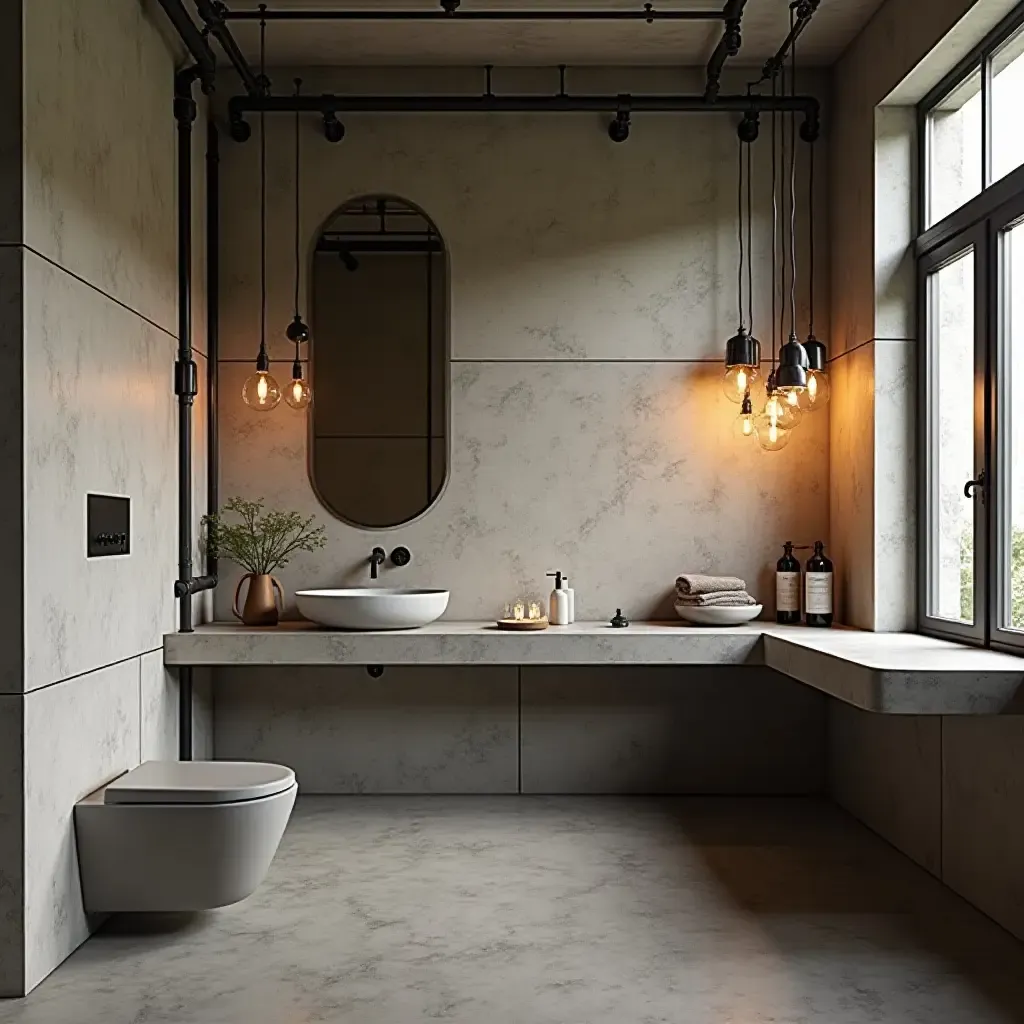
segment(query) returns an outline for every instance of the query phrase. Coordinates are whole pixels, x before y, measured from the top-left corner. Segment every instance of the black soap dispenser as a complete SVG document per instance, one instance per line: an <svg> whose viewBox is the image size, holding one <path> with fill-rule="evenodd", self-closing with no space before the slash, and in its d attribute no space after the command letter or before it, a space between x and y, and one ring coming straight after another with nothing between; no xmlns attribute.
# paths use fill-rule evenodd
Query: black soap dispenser
<svg viewBox="0 0 1024 1024"><path fill-rule="evenodd" d="M776 621L781 624L800 624L801 565L793 553L793 542L787 541L784 545L784 555L778 560L776 570Z"/></svg>
<svg viewBox="0 0 1024 1024"><path fill-rule="evenodd" d="M833 562L824 554L822 541L816 541L814 545L814 553L807 562L805 576L805 621L808 626L829 627L833 624Z"/></svg>

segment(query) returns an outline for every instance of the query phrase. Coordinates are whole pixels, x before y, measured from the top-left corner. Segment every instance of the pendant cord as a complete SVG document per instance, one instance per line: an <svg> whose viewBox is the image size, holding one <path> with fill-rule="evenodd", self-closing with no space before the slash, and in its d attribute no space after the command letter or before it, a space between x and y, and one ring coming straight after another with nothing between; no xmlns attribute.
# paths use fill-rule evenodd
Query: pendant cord
<svg viewBox="0 0 1024 1024"><path fill-rule="evenodd" d="M266 356L266 313L267 299L266 268L266 150L265 113L260 111L260 196L261 218L260 244L261 274L260 356ZM261 17L260 26L260 66L261 88L266 90L265 65L265 47L266 25L265 17ZM261 15L266 13L266 5L260 5Z"/></svg>
<svg viewBox="0 0 1024 1024"><path fill-rule="evenodd" d="M300 124L298 109L294 117L294 186L295 190L294 205L294 264L295 268L294 283L294 311L295 321L299 320L300 260ZM294 79L296 98L301 94L302 78ZM300 361L299 340L296 336L295 345L295 363Z"/></svg>
<svg viewBox="0 0 1024 1024"><path fill-rule="evenodd" d="M748 319L751 335L753 335L753 291L752 270L753 258L752 235L752 143L746 143L746 188L747 210L746 230L747 234L747 281ZM750 90L748 85L748 96Z"/></svg>
<svg viewBox="0 0 1024 1024"><path fill-rule="evenodd" d="M739 139L738 148L738 173L737 182L738 216L737 224L738 230L739 256L737 293L738 305L738 317L739 327L743 329L744 323L743 292L744 278L744 246L743 213L743 142Z"/></svg>
<svg viewBox="0 0 1024 1024"><path fill-rule="evenodd" d="M771 306L772 362L772 369L775 369L776 353L777 267L776 263L778 248L778 203L776 177L777 167L777 116L773 106L771 114L771 165L772 219L772 246L771 265L772 269ZM776 99L777 85L774 76L772 82L772 98Z"/></svg>
<svg viewBox="0 0 1024 1024"><path fill-rule="evenodd" d="M782 113L779 125L779 172L781 198L780 221L780 232L779 289L778 332L780 346L785 343L786 332L785 328L787 301L787 272L789 260L787 243L788 221L786 180L787 118ZM782 99L786 98L786 69L784 64L780 71L780 90Z"/></svg>
<svg viewBox="0 0 1024 1024"><path fill-rule="evenodd" d="M797 217L796 212L796 115L792 112L790 119L790 253L791 262L790 283L790 336L796 338L796 277L797 273L796 228ZM791 96L796 97L797 39L793 39L790 78ZM790 8L791 32L794 24L794 10Z"/></svg>
<svg viewBox="0 0 1024 1024"><path fill-rule="evenodd" d="M814 278L815 269L814 248L814 207L815 203L814 178L814 162L815 142L810 142L808 159L809 195L808 209L809 231L808 249L809 257L809 305L808 309L809 317L809 336L814 338L814 301L815 297Z"/></svg>

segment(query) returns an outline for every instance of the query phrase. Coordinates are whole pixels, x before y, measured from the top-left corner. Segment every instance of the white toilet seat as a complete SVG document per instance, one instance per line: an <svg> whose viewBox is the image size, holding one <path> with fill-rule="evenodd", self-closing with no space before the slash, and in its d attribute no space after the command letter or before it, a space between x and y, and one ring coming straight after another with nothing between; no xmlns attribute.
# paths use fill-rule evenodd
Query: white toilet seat
<svg viewBox="0 0 1024 1024"><path fill-rule="evenodd" d="M295 786L295 772L288 767L270 763L219 761L174 762L170 761L147 761L108 784L104 791L104 804L218 804L258 799L274 795Z"/></svg>

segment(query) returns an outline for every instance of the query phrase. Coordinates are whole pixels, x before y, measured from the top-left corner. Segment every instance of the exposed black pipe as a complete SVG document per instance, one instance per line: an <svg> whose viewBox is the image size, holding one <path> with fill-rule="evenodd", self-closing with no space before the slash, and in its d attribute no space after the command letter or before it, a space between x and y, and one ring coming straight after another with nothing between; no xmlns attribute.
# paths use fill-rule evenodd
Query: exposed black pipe
<svg viewBox="0 0 1024 1024"><path fill-rule="evenodd" d="M441 9L407 10L352 10L296 9L266 10L265 15L267 22L310 21L517 21L590 21L618 22L633 21L711 21L723 19L723 12L718 10L680 10L658 11L649 3L641 10L632 11L610 10L564 10L558 11L532 10L454 10L450 12ZM262 16L259 10L222 11L224 21L259 21Z"/></svg>
<svg viewBox="0 0 1024 1024"><path fill-rule="evenodd" d="M205 37L193 21L180 0L159 0L160 5L195 62L205 91L212 89L216 68L216 57Z"/></svg>
<svg viewBox="0 0 1024 1024"><path fill-rule="evenodd" d="M174 386L178 401L179 441L178 482L179 574L174 586L174 594L179 600L179 631L193 632L191 598L193 594L214 587L217 581L215 576L192 577L192 411L198 388L198 373L192 350L192 224L192 129L198 111L192 92L193 84L203 74L197 66L177 72L175 79L174 114L177 126L178 260L178 319L179 345L174 376Z"/></svg>
<svg viewBox="0 0 1024 1024"><path fill-rule="evenodd" d="M808 121L817 124L819 117L819 101L812 96L791 96L727 95L711 101L700 95L581 96L561 95L418 95L414 96L324 95L241 97L232 97L228 103L232 138L243 142L250 133L243 115L253 112L281 113L292 112L318 113L326 116L342 113L542 113L603 112L618 110L625 98L631 112L679 112L742 113L768 111L803 113Z"/></svg>
<svg viewBox="0 0 1024 1024"><path fill-rule="evenodd" d="M219 131L214 120L210 118L207 125L206 176L206 259L207 281L207 512L214 515L219 509L219 437L218 414L219 302L219 212L220 178ZM217 555L206 553L206 573L216 579L218 572Z"/></svg>
<svg viewBox="0 0 1024 1024"><path fill-rule="evenodd" d="M722 37L717 44L707 65L706 76L705 99L711 101L716 100L719 93L721 77L727 57L737 56L742 43L741 30L741 20L746 0L726 0L722 15L725 25Z"/></svg>
<svg viewBox="0 0 1024 1024"><path fill-rule="evenodd" d="M810 22L820 3L820 0L801 0L793 6L796 18L790 31L774 56L765 61L760 79L752 85L756 85L776 77L783 68L791 48Z"/></svg>
<svg viewBox="0 0 1024 1024"><path fill-rule="evenodd" d="M246 60L225 21L227 13L225 6L212 0L195 0L196 9L210 35L216 39L241 79L246 92L252 95L260 95L264 90L263 85ZM260 12L255 12L258 18Z"/></svg>
<svg viewBox="0 0 1024 1024"><path fill-rule="evenodd" d="M179 759L183 761L193 760L193 670L191 666L181 666L178 671L179 689Z"/></svg>

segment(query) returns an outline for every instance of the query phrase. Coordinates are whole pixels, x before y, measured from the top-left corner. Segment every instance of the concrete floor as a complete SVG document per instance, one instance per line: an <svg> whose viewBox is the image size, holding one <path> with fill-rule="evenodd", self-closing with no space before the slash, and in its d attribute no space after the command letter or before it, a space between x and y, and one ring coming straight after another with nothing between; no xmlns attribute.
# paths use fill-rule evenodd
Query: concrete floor
<svg viewBox="0 0 1024 1024"><path fill-rule="evenodd" d="M476 1024L773 1024L899 1022L985 1024L1024 1021L1024 947L865 829L828 804L796 799L415 798L315 797L301 800L267 881L252 898L232 908L180 921L112 920L25 1000L0 1003L0 1021L24 1024L305 1024L309 1022L400 1024L434 1019Z"/></svg>

